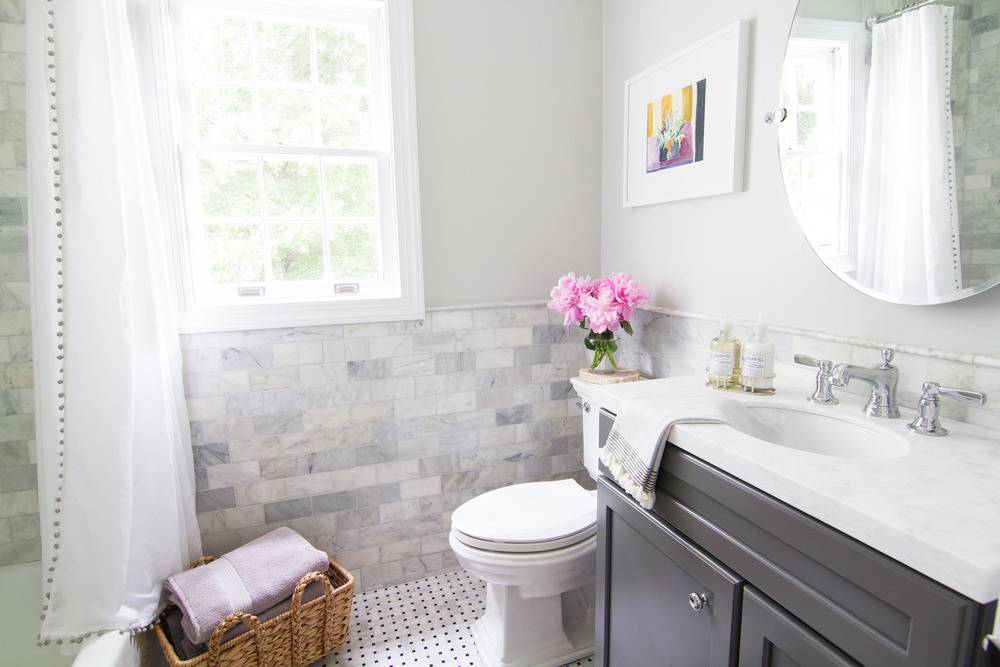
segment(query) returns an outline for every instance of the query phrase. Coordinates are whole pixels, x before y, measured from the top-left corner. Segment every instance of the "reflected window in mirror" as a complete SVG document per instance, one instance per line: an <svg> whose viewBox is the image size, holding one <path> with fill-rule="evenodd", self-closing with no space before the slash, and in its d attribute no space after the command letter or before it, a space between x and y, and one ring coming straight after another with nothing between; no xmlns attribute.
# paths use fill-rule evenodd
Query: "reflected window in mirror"
<svg viewBox="0 0 1000 667"><path fill-rule="evenodd" d="M782 167L791 204L811 244L825 254L844 271L854 271L857 216L857 190L859 183L859 162L855 157L862 148L857 138L862 131L864 102L864 65L866 38L863 24L837 20L812 19L797 21L789 42L782 75L781 98L788 115L781 127Z"/></svg>

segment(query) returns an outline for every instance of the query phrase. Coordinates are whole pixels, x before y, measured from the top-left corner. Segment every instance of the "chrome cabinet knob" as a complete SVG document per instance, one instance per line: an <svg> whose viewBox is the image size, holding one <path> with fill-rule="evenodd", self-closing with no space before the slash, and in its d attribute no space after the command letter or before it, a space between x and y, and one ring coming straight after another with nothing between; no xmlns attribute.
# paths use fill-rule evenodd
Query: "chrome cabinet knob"
<svg viewBox="0 0 1000 667"><path fill-rule="evenodd" d="M688 596L688 602L692 610L696 612L700 612L708 606L709 602L708 596L703 593L690 593Z"/></svg>

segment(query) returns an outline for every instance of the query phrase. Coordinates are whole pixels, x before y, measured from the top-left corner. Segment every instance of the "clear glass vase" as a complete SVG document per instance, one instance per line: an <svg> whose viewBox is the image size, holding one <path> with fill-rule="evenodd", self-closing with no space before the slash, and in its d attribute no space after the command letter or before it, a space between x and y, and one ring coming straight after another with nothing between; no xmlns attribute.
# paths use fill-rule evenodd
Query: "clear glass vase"
<svg viewBox="0 0 1000 667"><path fill-rule="evenodd" d="M620 339L609 332L598 334L591 331L585 340L586 349L593 351L591 370L596 373L605 374L612 374L618 370L617 357L618 347Z"/></svg>

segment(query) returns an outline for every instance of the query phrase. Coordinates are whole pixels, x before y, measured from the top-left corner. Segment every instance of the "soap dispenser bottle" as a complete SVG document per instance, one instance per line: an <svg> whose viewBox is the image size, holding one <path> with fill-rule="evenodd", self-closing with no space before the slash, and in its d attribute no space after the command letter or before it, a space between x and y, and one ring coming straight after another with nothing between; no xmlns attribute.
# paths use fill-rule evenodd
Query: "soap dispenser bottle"
<svg viewBox="0 0 1000 667"><path fill-rule="evenodd" d="M720 389L728 389L738 387L740 375L741 343L732 334L732 324L727 320L722 320L720 324L720 334L711 340L710 347L708 369L708 385Z"/></svg>
<svg viewBox="0 0 1000 667"><path fill-rule="evenodd" d="M758 316L751 338L743 345L741 360L741 382L745 391L753 393L762 393L769 394L774 392L774 345L767 337L767 327Z"/></svg>

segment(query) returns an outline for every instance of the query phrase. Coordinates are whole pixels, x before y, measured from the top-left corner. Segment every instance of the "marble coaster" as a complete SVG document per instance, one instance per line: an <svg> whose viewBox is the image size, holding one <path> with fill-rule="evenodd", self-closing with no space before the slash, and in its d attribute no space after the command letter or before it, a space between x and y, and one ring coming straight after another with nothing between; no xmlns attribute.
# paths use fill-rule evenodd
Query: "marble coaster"
<svg viewBox="0 0 1000 667"><path fill-rule="evenodd" d="M579 370L579 377L586 382L597 384L614 384L637 381L641 379L639 371L634 369L619 369L611 373L601 373L588 368L584 368Z"/></svg>

